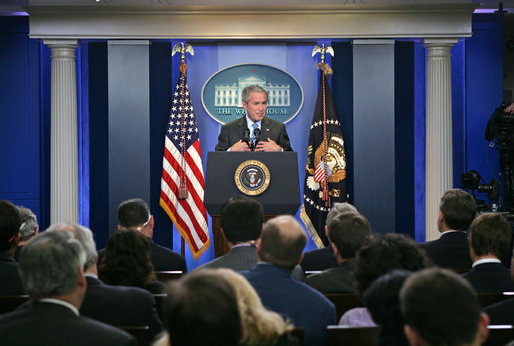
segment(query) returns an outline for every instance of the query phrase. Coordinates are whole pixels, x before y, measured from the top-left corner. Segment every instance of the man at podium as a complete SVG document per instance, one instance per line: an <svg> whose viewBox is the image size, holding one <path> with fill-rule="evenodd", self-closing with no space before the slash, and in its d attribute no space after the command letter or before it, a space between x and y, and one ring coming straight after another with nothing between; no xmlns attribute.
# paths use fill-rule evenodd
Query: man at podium
<svg viewBox="0 0 514 346"><path fill-rule="evenodd" d="M268 96L268 92L258 85L251 85L244 88L242 95L242 103L247 115L226 124L222 126L218 139L218 143L215 148L216 151L292 151L285 124L275 120L265 117L267 108Z"/></svg>

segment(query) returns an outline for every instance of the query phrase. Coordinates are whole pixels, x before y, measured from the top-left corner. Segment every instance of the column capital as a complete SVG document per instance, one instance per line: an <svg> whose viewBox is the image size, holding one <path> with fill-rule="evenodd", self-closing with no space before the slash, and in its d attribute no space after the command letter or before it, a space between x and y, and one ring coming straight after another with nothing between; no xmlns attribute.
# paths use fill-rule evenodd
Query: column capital
<svg viewBox="0 0 514 346"><path fill-rule="evenodd" d="M77 48L78 46L78 42L77 40L63 39L50 39L46 40L43 40L43 43L51 48L67 48L65 47L72 48Z"/></svg>
<svg viewBox="0 0 514 346"><path fill-rule="evenodd" d="M425 39L423 42L423 46L427 49L427 58L450 58L451 54L451 48L458 42L457 38L443 38L441 39Z"/></svg>

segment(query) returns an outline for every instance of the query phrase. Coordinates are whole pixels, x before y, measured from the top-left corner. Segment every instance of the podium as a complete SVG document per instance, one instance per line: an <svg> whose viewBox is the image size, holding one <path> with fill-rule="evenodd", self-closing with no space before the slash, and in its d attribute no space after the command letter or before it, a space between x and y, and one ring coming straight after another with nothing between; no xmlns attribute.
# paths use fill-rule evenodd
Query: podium
<svg viewBox="0 0 514 346"><path fill-rule="evenodd" d="M262 204L266 220L278 215L288 214L295 215L301 203L298 172L298 161L296 152L234 152L216 151L207 153L206 182L204 203L212 219L212 226L216 258L222 256L229 250L220 230L220 215L223 204L232 197L240 195L245 195L250 198L254 198ZM263 183L269 183L261 193L262 187L256 191L241 184L241 180L245 180L245 169L248 165L255 167L266 175L266 169L269 177L263 177Z"/></svg>

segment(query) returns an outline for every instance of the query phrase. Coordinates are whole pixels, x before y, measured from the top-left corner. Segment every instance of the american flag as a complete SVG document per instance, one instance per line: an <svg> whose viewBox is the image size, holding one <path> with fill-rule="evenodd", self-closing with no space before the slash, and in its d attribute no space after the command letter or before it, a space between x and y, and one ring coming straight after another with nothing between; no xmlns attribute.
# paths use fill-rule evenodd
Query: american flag
<svg viewBox="0 0 514 346"><path fill-rule="evenodd" d="M186 80L186 66L184 60L180 68L181 74L173 94L173 98L165 141L161 187L160 205L164 209L175 225L178 231L188 244L195 260L209 247L207 215L204 203L204 180L200 146L199 141L198 130Z"/></svg>

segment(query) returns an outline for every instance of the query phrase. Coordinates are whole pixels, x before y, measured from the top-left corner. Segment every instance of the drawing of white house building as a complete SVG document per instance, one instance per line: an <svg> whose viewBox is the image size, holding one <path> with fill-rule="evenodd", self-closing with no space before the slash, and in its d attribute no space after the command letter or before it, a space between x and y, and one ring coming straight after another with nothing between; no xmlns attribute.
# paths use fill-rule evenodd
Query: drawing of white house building
<svg viewBox="0 0 514 346"><path fill-rule="evenodd" d="M251 75L244 77L238 79L237 83L231 84L215 84L215 101L214 103L216 107L242 107L241 95L244 88L250 85L258 85L267 90L269 95L268 102L268 106L277 106L290 107L290 85L269 84L266 80L255 75L251 74Z"/></svg>

